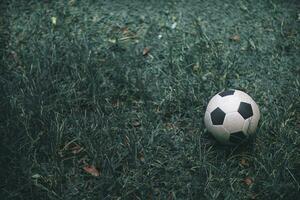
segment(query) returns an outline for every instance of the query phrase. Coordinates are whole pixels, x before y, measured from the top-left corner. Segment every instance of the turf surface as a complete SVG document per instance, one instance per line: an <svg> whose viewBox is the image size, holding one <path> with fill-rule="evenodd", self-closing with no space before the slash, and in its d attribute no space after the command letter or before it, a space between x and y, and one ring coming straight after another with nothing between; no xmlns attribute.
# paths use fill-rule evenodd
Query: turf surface
<svg viewBox="0 0 300 200"><path fill-rule="evenodd" d="M112 1L84 1L74 0L64 1L12 0L1 2L0 31L1 36L0 119L1 141L0 189L2 199L203 199L296 199L300 194L300 113L300 5L299 1L260 0L168 1ZM240 147L232 148L218 144L205 129L203 119L206 103L215 93L230 88L244 90L255 99L260 107L261 117L256 140ZM87 173L91 166L95 167L99 174Z"/></svg>

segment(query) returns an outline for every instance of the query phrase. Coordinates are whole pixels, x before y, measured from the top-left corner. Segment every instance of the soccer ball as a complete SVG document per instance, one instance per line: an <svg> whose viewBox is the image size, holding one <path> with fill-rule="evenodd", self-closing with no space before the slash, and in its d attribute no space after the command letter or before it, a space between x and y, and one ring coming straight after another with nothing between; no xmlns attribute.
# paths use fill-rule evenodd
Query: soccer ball
<svg viewBox="0 0 300 200"><path fill-rule="evenodd" d="M260 116L260 112L258 107L254 100L247 94L239 90L229 90L218 93L214 96L209 102L206 110L204 119L205 125L208 131L221 143L231 145L238 144L248 139L252 135L253 135L257 127Z"/></svg>

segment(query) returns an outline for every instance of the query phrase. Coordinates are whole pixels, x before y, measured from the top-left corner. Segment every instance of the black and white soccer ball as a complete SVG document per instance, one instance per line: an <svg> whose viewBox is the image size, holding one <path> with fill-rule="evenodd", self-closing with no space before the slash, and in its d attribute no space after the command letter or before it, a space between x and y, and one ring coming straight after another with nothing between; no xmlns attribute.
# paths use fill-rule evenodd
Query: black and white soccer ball
<svg viewBox="0 0 300 200"><path fill-rule="evenodd" d="M231 145L238 144L248 139L251 135L255 133L260 117L260 112L258 106L254 100L247 94L239 90L229 90L218 93L214 96L209 102L206 110L204 119L205 125L207 129L218 141L222 143Z"/></svg>

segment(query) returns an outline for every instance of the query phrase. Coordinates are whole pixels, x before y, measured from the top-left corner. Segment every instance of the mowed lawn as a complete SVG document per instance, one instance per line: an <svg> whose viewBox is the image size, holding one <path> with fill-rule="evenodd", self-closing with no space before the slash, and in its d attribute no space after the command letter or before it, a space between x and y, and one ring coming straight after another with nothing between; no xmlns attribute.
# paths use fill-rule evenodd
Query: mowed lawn
<svg viewBox="0 0 300 200"><path fill-rule="evenodd" d="M205 199L281 199L296 200L300 193L300 2L296 0L217 0L205 1L197 0L149 1L129 0L56 0L2 0L0 11L0 36L1 53L0 84L0 159L0 199L14 199L110 200L137 199L146 200ZM260 106L261 117L255 140L238 147L222 146L206 131L203 120L206 106L212 95L227 89L238 89L247 92Z"/></svg>

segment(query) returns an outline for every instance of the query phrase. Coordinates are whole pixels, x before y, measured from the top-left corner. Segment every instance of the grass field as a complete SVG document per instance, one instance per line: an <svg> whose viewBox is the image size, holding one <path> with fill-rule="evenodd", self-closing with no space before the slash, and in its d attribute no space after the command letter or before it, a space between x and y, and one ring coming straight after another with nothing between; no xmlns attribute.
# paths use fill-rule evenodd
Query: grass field
<svg viewBox="0 0 300 200"><path fill-rule="evenodd" d="M210 1L192 0L160 1L156 0L140 1L136 0L116 1L42 0L3 0L0 9L1 58L0 81L0 124L1 140L0 191L1 199L55 199L72 200L103 199L107 200L136 199L165 199L169 200L182 199L298 199L300 194L300 2L296 0L214 0ZM209 99L216 93L229 88L244 90L254 98L260 107L261 117L255 141L239 147L222 146L206 131L203 120L204 112Z"/></svg>

